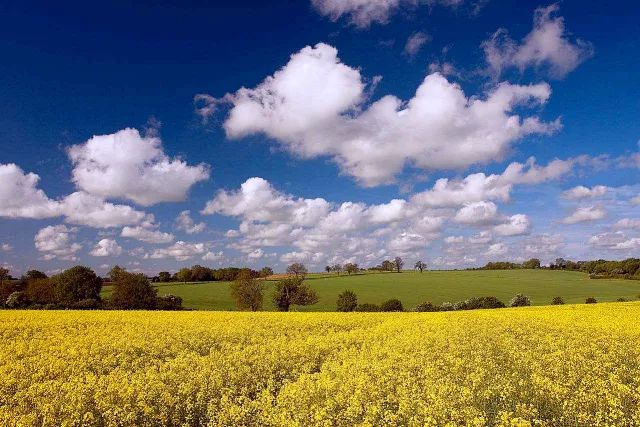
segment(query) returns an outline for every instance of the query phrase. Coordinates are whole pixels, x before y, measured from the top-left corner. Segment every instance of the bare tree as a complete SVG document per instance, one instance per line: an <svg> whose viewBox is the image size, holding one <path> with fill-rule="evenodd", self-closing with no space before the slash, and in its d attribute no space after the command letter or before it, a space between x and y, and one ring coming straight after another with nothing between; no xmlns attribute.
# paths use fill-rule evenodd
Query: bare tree
<svg viewBox="0 0 640 427"><path fill-rule="evenodd" d="M350 276L352 273L356 273L358 270L358 265L353 263L348 263L344 265L344 269Z"/></svg>
<svg viewBox="0 0 640 427"><path fill-rule="evenodd" d="M393 263L397 272L400 273L404 264L404 262L401 257L395 257Z"/></svg>
<svg viewBox="0 0 640 427"><path fill-rule="evenodd" d="M427 264L422 261L417 261L415 264L414 268L419 270L422 273L424 269L428 268L427 267Z"/></svg>
<svg viewBox="0 0 640 427"><path fill-rule="evenodd" d="M295 275L297 277L302 277L306 276L307 272L308 272L306 267L303 264L299 263L294 263L290 265L289 265L286 270L287 274L291 275Z"/></svg>

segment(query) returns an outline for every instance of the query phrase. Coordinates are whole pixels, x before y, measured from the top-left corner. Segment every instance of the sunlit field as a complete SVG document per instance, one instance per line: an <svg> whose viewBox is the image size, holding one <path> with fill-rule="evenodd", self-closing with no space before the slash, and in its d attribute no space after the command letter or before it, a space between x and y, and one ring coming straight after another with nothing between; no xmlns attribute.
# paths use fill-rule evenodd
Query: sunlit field
<svg viewBox="0 0 640 427"><path fill-rule="evenodd" d="M640 423L640 302L436 313L255 313L76 311L0 311L0 424L4 426L31 425L135 426L229 425L292 426L470 425L629 426Z"/></svg>
<svg viewBox="0 0 640 427"><path fill-rule="evenodd" d="M479 271L436 271L392 273L372 273L352 275L310 275L307 280L319 296L319 302L314 305L294 308L295 310L314 311L334 311L337 296L347 288L357 293L359 302L380 303L391 298L399 298L408 310L423 302L430 301L435 304L460 301L473 297L495 296L507 303L516 293L523 293L529 296L533 305L548 305L554 297L560 296L568 303L583 303L587 297L593 297L600 301L614 301L620 298L637 299L640 294L640 281L612 279L589 279L588 274L577 272L542 270L513 270ZM230 294L228 282L209 282L205 283L166 283L157 285L159 294L173 294L182 297L184 307L201 310L235 310L235 305ZM265 310L275 310L270 298L274 282L268 282L265 300ZM104 295L109 295L109 286L105 286Z"/></svg>

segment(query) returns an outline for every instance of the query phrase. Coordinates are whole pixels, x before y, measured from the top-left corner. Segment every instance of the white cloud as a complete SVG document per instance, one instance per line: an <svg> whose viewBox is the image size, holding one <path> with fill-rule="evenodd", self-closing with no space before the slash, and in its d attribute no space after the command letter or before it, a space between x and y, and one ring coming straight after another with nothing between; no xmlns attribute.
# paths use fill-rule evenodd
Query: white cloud
<svg viewBox="0 0 640 427"><path fill-rule="evenodd" d="M264 251L261 249L259 248L252 251L247 254L247 258L251 260L256 260L262 258L264 255Z"/></svg>
<svg viewBox="0 0 640 427"><path fill-rule="evenodd" d="M121 246L119 246L116 240L106 238L99 241L89 253L93 256L98 257L104 257L108 256L115 257L120 255L123 250Z"/></svg>
<svg viewBox="0 0 640 427"><path fill-rule="evenodd" d="M191 217L189 209L181 212L178 216L175 221L177 230L184 230L187 234L197 234L203 232L206 227L206 223L202 222L196 224Z"/></svg>
<svg viewBox="0 0 640 427"><path fill-rule="evenodd" d="M430 7L438 5L450 7L455 7L463 3L464 0L311 0L313 7L321 14L328 17L333 21L337 21L344 16L348 18L349 23L357 27L362 28L368 27L373 23L377 23L384 24L388 22L390 16L396 12L399 8L414 8L424 4Z"/></svg>
<svg viewBox="0 0 640 427"><path fill-rule="evenodd" d="M472 224L476 225L489 224L495 222L497 218L497 206L492 202L481 201L467 204L460 209L459 209L454 218L454 221L463 224Z"/></svg>
<svg viewBox="0 0 640 427"><path fill-rule="evenodd" d="M524 243L524 248L527 253L542 258L549 259L559 254L561 250L565 247L565 242L563 236L556 234L542 234L538 235L533 235L526 239Z"/></svg>
<svg viewBox="0 0 640 427"><path fill-rule="evenodd" d="M76 253L82 248L82 245L73 241L74 235L78 229L68 227L65 225L57 225L55 226L48 226L43 228L38 231L34 238L35 247L38 251L43 253L42 259L49 260L56 258L64 260L77 261Z"/></svg>
<svg viewBox="0 0 640 427"><path fill-rule="evenodd" d="M209 251L202 256L202 260L211 262L215 261L219 261L223 259L224 259L224 255L223 251L215 252L216 253Z"/></svg>
<svg viewBox="0 0 640 427"><path fill-rule="evenodd" d="M607 211L603 207L599 206L591 206L587 207L580 207L575 210L572 214L564 218L562 221L565 224L573 224L581 222L592 221L598 220L603 218L607 215Z"/></svg>
<svg viewBox="0 0 640 427"><path fill-rule="evenodd" d="M138 211L127 205L118 205L107 202L98 197L82 192L74 192L63 199L61 203L62 212L65 216L65 221L72 224L81 225L97 228L107 228L138 224L144 221L148 217L144 212Z"/></svg>
<svg viewBox="0 0 640 427"><path fill-rule="evenodd" d="M572 41L565 30L564 18L556 15L559 8L558 3L535 9L533 29L520 43L513 41L505 29L500 29L494 33L490 39L483 42L482 46L489 69L497 78L506 68L517 67L522 73L527 67L546 68L552 77L561 78L571 72L581 63L592 55L593 50L590 44L579 39Z"/></svg>
<svg viewBox="0 0 640 427"><path fill-rule="evenodd" d="M491 245L490 245L487 250L487 256L492 257L505 255L508 251L508 247L503 243L496 243Z"/></svg>
<svg viewBox="0 0 640 427"><path fill-rule="evenodd" d="M559 128L559 121L544 123L535 115L522 117L513 112L517 108L546 104L552 92L546 83L526 85L499 84L482 96L467 97L458 84L451 83L439 73L429 74L418 88L413 98L407 101L388 95L366 106L367 93L359 71L340 62L335 47L320 43L313 47L306 47L292 55L288 64L253 89L243 88L220 99L232 106L223 126L229 139L262 133L278 141L286 150L302 158L330 156L344 173L352 176L365 187L394 182L394 178L407 165L426 170L460 169L475 164L483 164L502 159L515 141L532 134L551 134Z"/></svg>
<svg viewBox="0 0 640 427"><path fill-rule="evenodd" d="M500 236L514 236L519 235L528 234L530 230L530 223L529 219L526 215L522 214L517 214L508 218L508 219L505 223L495 226L494 229L495 233Z"/></svg>
<svg viewBox="0 0 640 427"><path fill-rule="evenodd" d="M621 229L635 229L640 230L640 219L636 219L624 218L616 222L613 226L614 228Z"/></svg>
<svg viewBox="0 0 640 427"><path fill-rule="evenodd" d="M73 180L79 188L91 194L104 198L113 198L128 199L146 207L161 202L174 202L184 200L190 187L200 181L208 179L210 171L206 165L189 166L182 160L169 158L163 151L160 139L154 136L142 137L136 129L127 128L113 134L94 136L83 144L68 147L68 154L73 164Z"/></svg>
<svg viewBox="0 0 640 427"><path fill-rule="evenodd" d="M620 231L614 232L607 232L594 235L589 238L588 243L592 246L600 248L611 249L627 249L631 242L624 233Z"/></svg>
<svg viewBox="0 0 640 427"><path fill-rule="evenodd" d="M182 241L178 241L166 248L157 249L147 256L148 258L155 259L173 258L179 261L184 261L192 258L195 256L205 254L207 251L207 246L203 243L191 243Z"/></svg>
<svg viewBox="0 0 640 427"><path fill-rule="evenodd" d="M0 244L0 250L5 251L3 252L8 252L12 251L13 247L9 244L7 243L4 243Z"/></svg>
<svg viewBox="0 0 640 427"><path fill-rule="evenodd" d="M411 57L415 56L422 48L426 43L430 41L430 36L422 32L416 32L409 37L406 42L404 49L404 54Z"/></svg>
<svg viewBox="0 0 640 427"><path fill-rule="evenodd" d="M174 237L172 233L167 233L152 229L140 226L132 227L127 226L122 229L121 235L122 237L131 238L148 243L157 244L169 243L173 241Z"/></svg>
<svg viewBox="0 0 640 427"><path fill-rule="evenodd" d="M0 164L0 202L0 216L12 218L50 218L60 215L60 207L59 203L48 198L44 192L36 187L40 177L33 173L29 173L25 174L21 168L14 164Z"/></svg>
<svg viewBox="0 0 640 427"><path fill-rule="evenodd" d="M567 199L574 200L578 200L586 198L594 198L602 196L608 191L608 187L602 185L598 185L590 188L583 186L577 186L572 188L568 190L563 193L563 197Z"/></svg>

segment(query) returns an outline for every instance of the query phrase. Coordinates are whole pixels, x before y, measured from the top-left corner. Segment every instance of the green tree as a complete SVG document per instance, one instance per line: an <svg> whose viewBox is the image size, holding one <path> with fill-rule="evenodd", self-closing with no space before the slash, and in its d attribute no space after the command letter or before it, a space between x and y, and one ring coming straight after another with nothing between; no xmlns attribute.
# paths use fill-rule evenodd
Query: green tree
<svg viewBox="0 0 640 427"><path fill-rule="evenodd" d="M239 310L243 310L258 311L262 309L264 297L264 292L265 286L263 281L254 279L251 275L250 271L246 270L240 273L236 279L230 284L231 294Z"/></svg>
<svg viewBox="0 0 640 427"><path fill-rule="evenodd" d="M382 270L385 271L393 271L395 267L395 266L393 262L389 260L384 260L381 265Z"/></svg>
<svg viewBox="0 0 640 427"><path fill-rule="evenodd" d="M185 283L190 281L192 280L192 276L191 269L186 267L181 269L176 273L176 278L177 280Z"/></svg>
<svg viewBox="0 0 640 427"><path fill-rule="evenodd" d="M25 280L28 281L39 279L46 279L48 276L44 273L40 271L32 269L32 270L27 271L24 276Z"/></svg>
<svg viewBox="0 0 640 427"><path fill-rule="evenodd" d="M48 278L38 278L27 281L27 286L25 292L27 297L32 303L41 304L50 304L55 302L55 290L53 282Z"/></svg>
<svg viewBox="0 0 640 427"><path fill-rule="evenodd" d="M169 272L163 271L159 273L158 274L158 281L161 282L170 282L171 280L171 275Z"/></svg>
<svg viewBox="0 0 640 427"><path fill-rule="evenodd" d="M420 271L422 273L424 269L428 268L427 267L426 263L425 263L422 261L417 261L415 264L414 269L416 269Z"/></svg>
<svg viewBox="0 0 640 427"><path fill-rule="evenodd" d="M289 311L291 305L300 305L304 306L308 305L312 305L318 302L318 297L315 291L305 284L303 278L299 276L294 276L282 280L276 283L275 290L273 294L273 301L279 311Z"/></svg>
<svg viewBox="0 0 640 427"><path fill-rule="evenodd" d="M270 267L263 267L260 271L260 277L266 278L274 274L274 272L272 268Z"/></svg>
<svg viewBox="0 0 640 427"><path fill-rule="evenodd" d="M109 279L113 282L116 282L121 274L125 272L126 272L126 270L118 265L116 265L109 271L108 275Z"/></svg>
<svg viewBox="0 0 640 427"><path fill-rule="evenodd" d="M359 269L357 264L353 263L348 263L344 265L344 270L350 275L354 273L358 272Z"/></svg>
<svg viewBox="0 0 640 427"><path fill-rule="evenodd" d="M521 266L525 269L539 269L541 266L541 262L540 260L536 258L532 258L532 259L525 261Z"/></svg>
<svg viewBox="0 0 640 427"><path fill-rule="evenodd" d="M355 310L358 304L356 294L352 291L346 290L340 294L339 294L337 302L337 312L350 312Z"/></svg>
<svg viewBox="0 0 640 427"><path fill-rule="evenodd" d="M400 300L396 299L391 299L384 302L380 305L380 311L387 312L395 312L404 311L404 310L403 306Z"/></svg>
<svg viewBox="0 0 640 427"><path fill-rule="evenodd" d="M89 300L100 301L100 292L102 285L102 281L95 273L92 269L84 266L75 266L52 277L52 281L54 285L55 298L57 302L67 305L83 300Z"/></svg>
<svg viewBox="0 0 640 427"><path fill-rule="evenodd" d="M117 275L117 280L114 281L112 294L109 300L110 305L115 308L124 310L133 309L152 309L156 308L157 290L152 287L147 277L141 273L130 273L123 270Z"/></svg>

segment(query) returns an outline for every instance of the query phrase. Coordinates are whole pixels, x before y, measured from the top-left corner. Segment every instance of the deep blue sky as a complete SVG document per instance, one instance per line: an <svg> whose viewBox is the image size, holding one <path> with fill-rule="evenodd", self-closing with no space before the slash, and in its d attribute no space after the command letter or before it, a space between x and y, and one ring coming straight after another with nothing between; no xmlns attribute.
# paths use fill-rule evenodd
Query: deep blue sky
<svg viewBox="0 0 640 427"><path fill-rule="evenodd" d="M561 79L552 79L543 71L529 67L523 71L508 69L499 80L519 84L550 82L552 93L547 105L527 109L548 122L560 117L563 127L551 136L535 135L516 140L506 158L457 170L404 170L395 184L364 188L342 171L326 156L303 160L282 149L278 143L259 134L230 142L221 126L225 118L224 111L204 123L194 112L193 95L203 92L218 98L242 87L252 88L287 63L291 54L321 41L337 48L341 62L360 71L363 78L384 77L365 106L388 93L408 101L427 74L430 62L451 62L461 73L449 79L461 85L467 95L482 97L493 83L479 72L486 65L480 44L499 28L506 28L516 43L532 30L533 10L550 2L490 0L475 14L467 3L455 9L440 6L402 7L390 15L389 22L356 29L345 16L335 22L320 14L307 1L163 2L106 2L90 5L85 2L5 2L0 7L0 164L16 163L22 170L40 175L39 187L53 200L75 191L65 147L83 143L93 136L111 134L130 126L142 132L151 117L161 122L160 134L165 153L172 158L178 155L192 165L203 162L211 166L211 178L195 184L184 202L156 204L148 208L120 198L109 199L155 215L160 230L174 233L177 241L204 242L213 252L224 251L225 263L282 266L289 260L281 254L303 251L293 245L262 246L263 257L250 259L223 235L228 229L237 228L238 219L219 215L201 217L198 213L219 189L235 190L249 177L262 177L283 193L338 203L347 201L380 204L430 188L438 177L463 177L473 172L501 173L509 163L535 156L541 166L556 158L606 154L612 159L636 154L640 137L640 3L634 1L604 2L565 1L559 4L569 40L581 39L590 43L594 54ZM613 224L622 218L637 218L638 206L626 202L637 193L638 167L613 166L600 170L589 166L538 186L514 187L510 203L495 202L503 215L526 214L532 222L531 231L518 237L494 238L492 244L504 242L512 249L501 258L526 258L522 244L543 234L560 235L565 246L539 257L621 257L636 254L640 245L621 250L586 243L597 233L614 233ZM95 266L118 263L148 271L197 263L217 265L200 259L200 253L187 260L145 259L127 253L138 246L149 252L162 245L145 244L120 237L120 228L102 230L79 226L73 238L84 247L76 253L78 261ZM18 272L31 265L50 272L73 263L64 259L39 260L42 254L34 246L34 234L45 226L62 224L65 218L26 219L0 216L0 243L12 246L0 254L0 258ZM583 205L609 207L606 218L572 225L559 224L577 205L560 197L560 193L577 185L611 187L602 200L590 199ZM447 255L443 241L447 236L477 234L483 227L445 226L416 253L435 267L453 266L454 251ZM206 232L188 235L174 229L174 217L187 208L196 222L205 221ZM93 257L87 253L104 236L115 239L124 249L118 257ZM402 53L407 38L419 30L432 37L413 58ZM486 248L470 248L476 263L485 262ZM316 261L320 267L333 256L351 259L350 255L323 252L326 258ZM624 242L633 240L638 229L625 229ZM374 263L357 254L355 261ZM313 265L307 254L300 259ZM406 183L414 183L408 194Z"/></svg>

